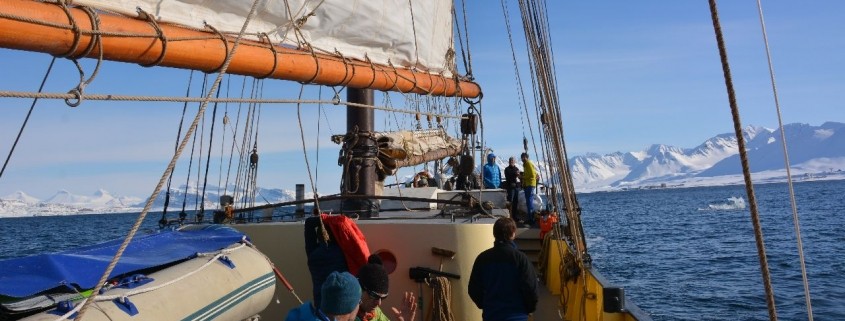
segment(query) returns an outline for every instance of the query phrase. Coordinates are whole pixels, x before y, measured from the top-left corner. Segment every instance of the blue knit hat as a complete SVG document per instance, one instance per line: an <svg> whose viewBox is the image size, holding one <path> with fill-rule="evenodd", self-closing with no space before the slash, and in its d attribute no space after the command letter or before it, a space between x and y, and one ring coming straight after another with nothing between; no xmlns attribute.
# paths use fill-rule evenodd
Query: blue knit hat
<svg viewBox="0 0 845 321"><path fill-rule="evenodd" d="M324 313L334 315L342 315L350 313L358 306L361 298L361 288L356 278L348 272L339 272L335 271L328 276L322 286L321 291L321 299L320 308Z"/></svg>
<svg viewBox="0 0 845 321"><path fill-rule="evenodd" d="M493 153L489 153L487 156L488 163L494 162L493 161L493 159L497 156Z"/></svg>

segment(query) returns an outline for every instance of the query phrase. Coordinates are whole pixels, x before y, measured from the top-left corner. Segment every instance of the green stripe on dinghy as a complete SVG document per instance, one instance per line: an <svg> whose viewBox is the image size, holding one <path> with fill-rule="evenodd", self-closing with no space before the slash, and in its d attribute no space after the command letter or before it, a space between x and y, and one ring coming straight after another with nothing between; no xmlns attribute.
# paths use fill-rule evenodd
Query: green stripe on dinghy
<svg viewBox="0 0 845 321"><path fill-rule="evenodd" d="M251 281L210 304L197 311L181 321L192 321L211 320L222 314L251 296L275 284L275 276L272 271Z"/></svg>

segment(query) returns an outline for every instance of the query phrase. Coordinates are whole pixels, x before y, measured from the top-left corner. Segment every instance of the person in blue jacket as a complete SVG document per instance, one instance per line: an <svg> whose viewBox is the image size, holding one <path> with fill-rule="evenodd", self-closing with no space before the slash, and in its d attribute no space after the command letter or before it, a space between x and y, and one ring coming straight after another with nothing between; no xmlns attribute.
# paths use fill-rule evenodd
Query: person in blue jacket
<svg viewBox="0 0 845 321"><path fill-rule="evenodd" d="M501 171L498 165L495 163L496 155L490 152L487 156L487 164L484 165L483 170L483 182L484 188L490 189L499 188L501 184Z"/></svg>
<svg viewBox="0 0 845 321"><path fill-rule="evenodd" d="M474 263L471 273L468 286L468 293L473 302L482 310L482 317L484 321L527 321L530 314L535 311L538 300L538 279L535 269L526 255L517 249L513 241L515 237L516 225L512 218L500 218L494 223L493 230L495 241L493 247L479 254Z"/></svg>
<svg viewBox="0 0 845 321"><path fill-rule="evenodd" d="M321 291L322 297L319 309L309 302L305 302L302 306L289 311L285 321L354 321L359 308L359 303L361 302L362 290L357 278L348 272L341 272L335 271L330 273L321 286Z"/></svg>

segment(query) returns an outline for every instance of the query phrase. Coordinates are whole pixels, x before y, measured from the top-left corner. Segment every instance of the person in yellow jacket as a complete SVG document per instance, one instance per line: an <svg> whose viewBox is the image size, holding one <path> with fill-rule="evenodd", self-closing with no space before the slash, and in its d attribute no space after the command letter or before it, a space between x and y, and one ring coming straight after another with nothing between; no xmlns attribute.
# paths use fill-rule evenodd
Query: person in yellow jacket
<svg viewBox="0 0 845 321"><path fill-rule="evenodd" d="M536 168L532 161L529 158L528 153L522 153L521 158L523 165L522 187L525 195L526 207L527 210L525 223L533 226L535 225L534 218L534 205L533 201L536 190L537 182L539 178Z"/></svg>

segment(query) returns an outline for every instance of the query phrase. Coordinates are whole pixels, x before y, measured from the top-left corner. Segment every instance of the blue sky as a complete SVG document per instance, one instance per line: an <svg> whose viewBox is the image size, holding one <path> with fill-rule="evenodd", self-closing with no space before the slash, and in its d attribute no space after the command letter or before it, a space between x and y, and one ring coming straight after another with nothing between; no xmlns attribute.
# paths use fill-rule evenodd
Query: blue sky
<svg viewBox="0 0 845 321"><path fill-rule="evenodd" d="M707 1L550 1L549 6L551 31L569 157L589 152L602 153L642 150L655 143L691 148L717 134L734 131ZM38 105L6 172L0 180L0 196L22 190L43 200L61 189L88 196L100 188L118 195L149 196L172 152L182 108L181 103L86 102L78 108L68 108L62 101L42 100ZM818 125L825 121L845 121L845 18L845 1L829 0L805 2L777 1L763 3L784 123L802 122ZM501 156L518 155L524 133L510 52L499 1L485 1L486 6L468 3L473 73L485 92L483 107L486 142ZM770 127L778 126L756 1L721 1L719 10L743 124ZM289 104L262 108L260 140L260 186L292 189L295 183L308 183L295 108ZM149 69L123 63L107 63L86 92L137 95L184 96L190 72L167 68ZM302 115L312 173L319 167L318 188L324 194L338 191L337 147L328 140L329 135L344 131L343 108L324 105L325 115L318 115L316 106L303 106ZM51 56L0 49L0 90L36 91ZM25 99L0 99L0 152L4 160L31 102ZM70 61L58 61L45 91L65 92L74 86L79 76ZM295 99L300 85L267 80L264 87L264 98ZM174 185L184 184L189 153L185 153L175 175ZM218 153L213 158L209 184L220 182ZM242 78L233 76L229 89L233 96L239 95ZM303 97L315 100L319 87L309 86ZM377 130L394 127L379 115ZM194 97L201 86L201 74L194 74ZM521 63L526 49L518 39L517 54ZM331 89L323 88L322 98L331 99ZM400 123L414 124L407 116L399 116ZM527 67L522 63L523 80L527 81ZM93 70L93 61L85 61L86 70ZM317 134L317 117L323 119ZM402 104L401 98L394 98L393 104ZM384 104L378 94L375 103ZM238 107L229 105L231 114Z"/></svg>

